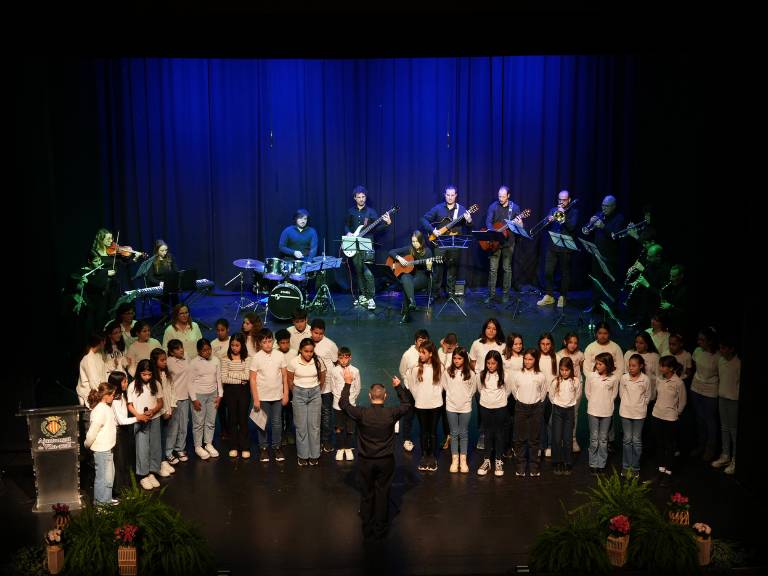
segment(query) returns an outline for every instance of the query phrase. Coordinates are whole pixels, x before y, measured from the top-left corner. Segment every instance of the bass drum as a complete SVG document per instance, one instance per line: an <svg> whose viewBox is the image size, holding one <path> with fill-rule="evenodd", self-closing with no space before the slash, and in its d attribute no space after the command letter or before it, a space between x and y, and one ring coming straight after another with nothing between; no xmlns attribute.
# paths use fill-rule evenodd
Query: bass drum
<svg viewBox="0 0 768 576"><path fill-rule="evenodd" d="M275 317L282 320L289 320L293 318L293 313L298 309L302 307L304 298L300 289L292 283L281 283L274 287L271 292L268 301L268 311Z"/></svg>

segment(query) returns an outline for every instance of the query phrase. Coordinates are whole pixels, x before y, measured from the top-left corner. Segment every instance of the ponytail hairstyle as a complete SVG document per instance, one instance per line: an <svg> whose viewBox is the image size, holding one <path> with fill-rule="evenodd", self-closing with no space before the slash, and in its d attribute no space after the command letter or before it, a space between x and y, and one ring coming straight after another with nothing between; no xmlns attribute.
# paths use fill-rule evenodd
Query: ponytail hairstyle
<svg viewBox="0 0 768 576"><path fill-rule="evenodd" d="M144 383L141 378L141 372L148 371L152 373L152 376L149 383L150 392L153 396L157 396L158 390L157 381L155 377L155 371L152 363L149 359L145 359L138 362L135 372L136 376L133 383L137 395L141 395L143 392Z"/></svg>
<svg viewBox="0 0 768 576"><path fill-rule="evenodd" d="M107 382L102 382L97 389L91 390L88 397L88 403L89 407L93 410L102 400L104 396L114 393L115 390L114 385Z"/></svg>
<svg viewBox="0 0 768 576"><path fill-rule="evenodd" d="M560 373L560 369L563 367L567 368L569 372L569 376L568 379L575 379L575 373L573 361L567 355L560 359L556 379L555 391L558 396L560 385L563 379Z"/></svg>
<svg viewBox="0 0 768 576"><path fill-rule="evenodd" d="M661 358L658 364L667 368L671 368L677 376L680 376L682 373L683 366L678 362L674 356L670 355L666 355Z"/></svg>
<svg viewBox="0 0 768 576"><path fill-rule="evenodd" d="M322 372L319 357L314 353L315 346L315 342L310 338L305 338L300 341L299 347L299 352L307 345L311 345L313 349L313 354L312 358L314 362L316 369L318 381L320 380Z"/></svg>
<svg viewBox="0 0 768 576"><path fill-rule="evenodd" d="M639 364L641 373L644 374L646 373L646 365L644 359L641 354L637 353L633 353L628 360L627 365L629 361L634 360L638 362Z"/></svg>
<svg viewBox="0 0 768 576"><path fill-rule="evenodd" d="M466 381L471 379L471 375L470 362L466 348L459 346L453 350L450 366L446 369L451 378L455 377L456 367L453 363L453 357L457 355L461 356L464 360L462 367L462 379Z"/></svg>
<svg viewBox="0 0 768 576"><path fill-rule="evenodd" d="M431 353L430 363L432 367L432 375L433 385L438 385L440 380L442 364L440 361L435 344L431 340L426 340L419 345L419 350L425 349ZM423 370L424 364L419 359L418 380L420 383L423 379Z"/></svg>
<svg viewBox="0 0 768 576"><path fill-rule="evenodd" d="M483 369L480 375L481 384L485 387L485 379L488 372L487 367L487 361L490 359L494 359L497 364L497 370L498 378L497 389L505 387L504 378L504 370L501 355L497 350L490 350L486 355L483 364Z"/></svg>
<svg viewBox="0 0 768 576"><path fill-rule="evenodd" d="M107 383L115 388L115 399L119 399L123 397L124 393L122 386L122 382L128 377L125 373L121 371L112 371L109 376ZM89 398L90 401L90 395Z"/></svg>

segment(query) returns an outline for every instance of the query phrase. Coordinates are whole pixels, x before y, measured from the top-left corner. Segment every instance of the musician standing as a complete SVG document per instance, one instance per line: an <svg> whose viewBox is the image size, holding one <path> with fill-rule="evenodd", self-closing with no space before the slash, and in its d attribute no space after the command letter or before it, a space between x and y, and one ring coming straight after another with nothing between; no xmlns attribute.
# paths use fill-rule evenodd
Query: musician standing
<svg viewBox="0 0 768 576"><path fill-rule="evenodd" d="M354 301L354 305L365 306L370 310L375 310L376 306L374 298L375 290L374 277L367 263L374 261L374 252L357 250L351 260L356 273L358 285L359 297ZM345 235L350 236L355 236L357 231L361 231L378 219L378 214L374 209L366 205L368 191L361 184L353 188L353 197L356 204L348 210L345 220ZM381 218L387 225L391 225L391 218L387 212ZM373 237L373 229L362 237L369 238Z"/></svg>
<svg viewBox="0 0 768 576"><path fill-rule="evenodd" d="M570 262L571 250L561 246L556 246L548 233L547 250L545 258L545 286L546 294L536 303L540 306L550 305L556 302L553 297L554 273L559 260L561 271L561 281L560 294L556 305L561 308L565 306L565 301L570 282ZM578 211L575 207L568 208L572 201L568 190L562 190L558 195L558 205L551 209L547 217L550 231L560 234L566 234L573 237L577 231ZM556 217L557 212L564 212L564 221L560 223Z"/></svg>
<svg viewBox="0 0 768 576"><path fill-rule="evenodd" d="M625 218L617 209L617 202L615 196L608 195L602 200L601 212L591 217L586 227L595 231L594 242L602 255L608 268L615 276L618 272L619 250L619 243L612 238L612 233L620 232L625 226ZM592 263L592 275L600 281L605 289L614 294L618 292L617 286L604 275L597 261L593 258ZM592 304L583 312L588 313L592 311L600 299L600 292L593 289L592 296Z"/></svg>
<svg viewBox="0 0 768 576"><path fill-rule="evenodd" d="M507 237L501 241L498 248L490 254L490 266L488 282L488 296L483 302L487 304L491 302L495 296L498 271L500 259L503 267L502 302L508 302L511 287L519 293L520 287L518 282L513 283L512 272L512 259L515 243L515 235L507 231ZM514 220L517 225L522 226L522 221L518 216L521 212L520 207L510 200L509 190L507 186L501 186L498 191L498 200L489 205L486 217L486 226L487 230L493 230L501 225L506 225L506 220Z"/></svg>
<svg viewBox="0 0 768 576"><path fill-rule="evenodd" d="M309 213L306 209L300 208L294 213L294 224L287 227L282 231L279 241L279 250L281 254L289 259L310 259L317 255L318 241L318 235L314 228L308 225L309 219Z"/></svg>
<svg viewBox="0 0 768 576"><path fill-rule="evenodd" d="M421 217L420 222L422 228L427 234L436 236L435 245L441 234L439 229L452 221L462 217L451 230L450 235L462 230L465 234L472 220L471 213L464 207L457 202L457 188L453 185L445 186L444 195L445 201L436 205ZM432 289L434 298L438 296L442 282L443 268L447 268L447 289L449 297L454 295L456 278L461 250L457 249L436 248L434 256L443 256L443 265L436 265L435 276Z"/></svg>

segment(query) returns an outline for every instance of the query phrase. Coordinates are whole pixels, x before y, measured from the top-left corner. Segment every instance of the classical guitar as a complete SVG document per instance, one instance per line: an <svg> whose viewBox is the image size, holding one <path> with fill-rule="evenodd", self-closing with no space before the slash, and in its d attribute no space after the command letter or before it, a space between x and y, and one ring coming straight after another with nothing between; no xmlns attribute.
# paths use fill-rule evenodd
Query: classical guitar
<svg viewBox="0 0 768 576"><path fill-rule="evenodd" d="M480 247L485 251L495 251L500 247L501 243L500 241L496 241L480 240L479 243ZM498 222L493 225L495 231L502 232L505 238L509 237L510 233L508 224L505 222ZM524 209L518 216L521 220L530 216L531 210L529 209ZM485 227L481 230L487 230Z"/></svg>
<svg viewBox="0 0 768 576"><path fill-rule="evenodd" d="M452 220L450 220L447 216L438 222L431 223L432 228L438 230L441 236L446 234L450 229L456 225L465 218L463 213L458 217ZM476 203L466 210L470 213L470 214L476 212L479 208ZM429 236L429 241L436 245L436 239L439 237L432 233ZM448 235L457 235L459 232L452 232Z"/></svg>
<svg viewBox="0 0 768 576"><path fill-rule="evenodd" d="M393 272L396 277L398 277L404 273L411 273L416 265L425 264L428 260L432 260L435 263L441 263L443 256L438 256L430 258L416 259L411 255L409 254L401 257L408 261L408 265L402 265L397 259L390 256L386 259L386 264Z"/></svg>
<svg viewBox="0 0 768 576"><path fill-rule="evenodd" d="M400 209L398 205L395 205L367 226L361 225L352 233L351 237L363 237L376 227L383 220L385 215L390 215L390 216ZM357 251L354 247L349 249L343 249L344 254L348 257L353 257Z"/></svg>

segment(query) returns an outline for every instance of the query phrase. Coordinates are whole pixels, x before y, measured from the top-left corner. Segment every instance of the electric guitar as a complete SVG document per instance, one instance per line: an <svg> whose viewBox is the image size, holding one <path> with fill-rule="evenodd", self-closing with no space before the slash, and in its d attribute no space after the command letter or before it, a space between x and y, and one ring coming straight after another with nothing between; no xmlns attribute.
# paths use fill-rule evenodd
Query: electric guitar
<svg viewBox="0 0 768 576"><path fill-rule="evenodd" d="M370 224L366 226L362 224L350 235L353 237L363 237L376 227L383 219L385 215L390 215L399 210L399 206L395 204L392 208L383 214ZM354 256L357 252L357 248L350 248L348 249L343 249L343 253L350 258Z"/></svg>
<svg viewBox="0 0 768 576"><path fill-rule="evenodd" d="M458 217L450 221L447 216L438 222L431 223L432 229L437 229L441 236L445 234L454 226L460 222L464 217L463 213ZM438 236L431 232L428 238L434 245L437 245L436 240ZM470 214L476 212L479 208L476 203L466 210L470 213ZM453 232L449 235L457 235L459 232Z"/></svg>
<svg viewBox="0 0 768 576"><path fill-rule="evenodd" d="M432 260L435 263L442 263L443 256L438 256L430 258L416 259L411 255L409 254L401 257L408 261L408 265L402 265L397 259L390 256L386 259L386 264L393 272L396 277L398 277L404 273L411 273L416 265L425 264L428 260Z"/></svg>
<svg viewBox="0 0 768 576"><path fill-rule="evenodd" d="M479 243L480 247L485 251L495 251L501 246L501 241L496 241L480 240ZM497 232L502 232L505 238L508 238L510 234L509 229L509 225L505 222L498 222L493 225L493 227ZM516 218L521 218L521 220L530 216L531 210L529 209L524 209ZM481 230L487 230L485 227Z"/></svg>

